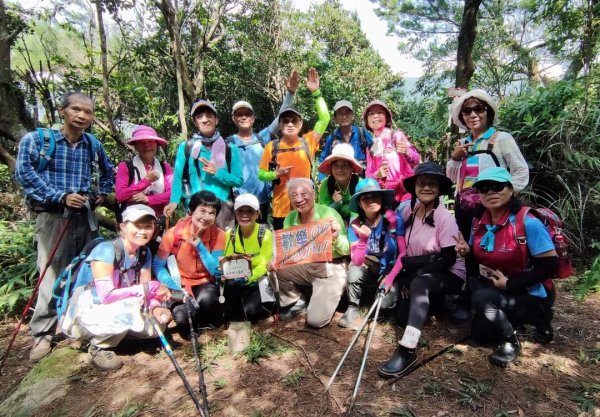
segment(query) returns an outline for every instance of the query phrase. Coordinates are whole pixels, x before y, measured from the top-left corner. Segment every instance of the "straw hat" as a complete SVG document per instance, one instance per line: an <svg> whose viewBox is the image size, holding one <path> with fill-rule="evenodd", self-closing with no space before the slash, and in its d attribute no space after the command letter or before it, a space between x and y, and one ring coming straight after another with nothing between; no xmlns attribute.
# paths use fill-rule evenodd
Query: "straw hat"
<svg viewBox="0 0 600 417"><path fill-rule="evenodd" d="M349 144L345 143L341 143L333 147L332 153L319 165L318 170L322 173L326 175L331 175L331 167L334 161L343 160L349 162L352 168L353 172L357 174L361 173L363 169L354 157L354 151L353 147Z"/></svg>

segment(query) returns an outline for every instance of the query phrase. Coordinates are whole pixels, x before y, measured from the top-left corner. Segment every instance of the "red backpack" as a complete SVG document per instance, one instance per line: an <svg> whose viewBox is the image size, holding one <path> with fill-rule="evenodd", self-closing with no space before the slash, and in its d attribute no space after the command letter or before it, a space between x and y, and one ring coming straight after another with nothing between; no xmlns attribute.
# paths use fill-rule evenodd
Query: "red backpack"
<svg viewBox="0 0 600 417"><path fill-rule="evenodd" d="M521 252L521 261L524 271L528 264L528 253L524 222L526 216L530 213L540 220L549 233L559 258L559 266L554 278L567 278L573 275L573 272L570 255L568 249L569 245L568 240L564 232L564 223L561 217L548 208L542 207L537 208L527 207L522 207L516 215L516 225L515 223L517 241ZM552 280L548 279L543 284L548 288L553 288Z"/></svg>

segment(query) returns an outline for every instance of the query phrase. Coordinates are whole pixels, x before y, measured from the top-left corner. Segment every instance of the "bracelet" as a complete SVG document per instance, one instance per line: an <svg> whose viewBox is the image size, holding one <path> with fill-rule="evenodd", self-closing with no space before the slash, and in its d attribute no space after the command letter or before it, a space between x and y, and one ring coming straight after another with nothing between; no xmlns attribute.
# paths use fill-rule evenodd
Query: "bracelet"
<svg viewBox="0 0 600 417"><path fill-rule="evenodd" d="M322 96L322 94L320 90L321 89L317 89L317 90L311 93L312 97L317 98Z"/></svg>

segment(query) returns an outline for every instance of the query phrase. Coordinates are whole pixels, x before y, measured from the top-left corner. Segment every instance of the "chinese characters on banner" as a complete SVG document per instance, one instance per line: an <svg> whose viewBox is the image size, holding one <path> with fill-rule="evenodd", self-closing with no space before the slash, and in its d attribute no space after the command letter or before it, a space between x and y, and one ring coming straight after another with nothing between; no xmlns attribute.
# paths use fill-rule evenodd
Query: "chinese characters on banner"
<svg viewBox="0 0 600 417"><path fill-rule="evenodd" d="M275 231L275 269L284 268L291 265L296 265L317 262L324 262L332 260L332 236L330 222L329 218L317 222L296 226L286 229Z"/></svg>

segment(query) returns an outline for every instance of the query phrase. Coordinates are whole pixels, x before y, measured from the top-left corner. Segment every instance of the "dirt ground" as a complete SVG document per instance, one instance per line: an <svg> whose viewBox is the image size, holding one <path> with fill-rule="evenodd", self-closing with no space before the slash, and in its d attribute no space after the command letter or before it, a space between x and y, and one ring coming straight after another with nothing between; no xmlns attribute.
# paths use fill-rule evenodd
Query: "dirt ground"
<svg viewBox="0 0 600 417"><path fill-rule="evenodd" d="M391 383L377 377L377 366L391 355L402 330L390 324L379 324L374 335L363 380L353 407L348 408L362 356L363 337L351 353L328 395L324 388L353 336L354 331L339 328L335 324L341 315L337 313L333 324L322 330L306 329L302 316L289 323L275 323L270 319L253 327L255 354L271 351L271 355L250 363L245 355L232 355L227 352L227 335L224 328L203 333L200 340L206 367L204 372L211 416L281 417L286 416L488 416L497 417L520 416L600 416L600 295L594 294L581 303L564 290L559 292L555 309L555 341L547 345L534 344L526 333L521 336L524 352L520 362L504 370L488 364L487 356L492 349L469 342L459 345L401 380ZM108 373L87 365L68 379L67 395L33 414L37 416L190 416L198 414L173 366L157 343L141 347L126 346L118 351L125 364L120 370ZM21 332L0 378L0 399L8 398L31 368L27 358L31 343L26 326ZM426 358L463 337L469 328L431 317L423 331L422 344L418 351L419 359ZM173 335L173 347L177 358L194 389L199 387L191 343ZM0 341L4 349L15 322L5 322L0 327Z"/></svg>

